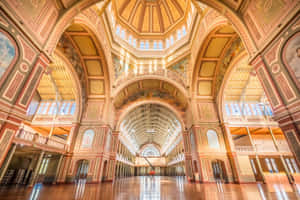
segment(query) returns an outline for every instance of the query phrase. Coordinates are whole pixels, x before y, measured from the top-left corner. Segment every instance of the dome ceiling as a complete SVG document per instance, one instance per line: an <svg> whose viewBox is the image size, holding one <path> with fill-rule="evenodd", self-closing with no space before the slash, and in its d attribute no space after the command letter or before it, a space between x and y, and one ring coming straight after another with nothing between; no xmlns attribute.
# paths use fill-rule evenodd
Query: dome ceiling
<svg viewBox="0 0 300 200"><path fill-rule="evenodd" d="M127 114L125 118L121 124L121 131L126 137L130 139L133 144L139 149L145 144L151 144L151 143L159 145L161 149L164 146L168 146L170 142L172 142L181 131L181 127L180 123L174 113L168 109L162 106L155 104L146 104L138 107L133 110Z"/></svg>
<svg viewBox="0 0 300 200"><path fill-rule="evenodd" d="M138 36L152 36L156 35L161 36L167 34L179 25L185 23L190 6L190 0L117 0L113 0L113 7L115 11L117 22L121 24L129 30L134 34Z"/></svg>

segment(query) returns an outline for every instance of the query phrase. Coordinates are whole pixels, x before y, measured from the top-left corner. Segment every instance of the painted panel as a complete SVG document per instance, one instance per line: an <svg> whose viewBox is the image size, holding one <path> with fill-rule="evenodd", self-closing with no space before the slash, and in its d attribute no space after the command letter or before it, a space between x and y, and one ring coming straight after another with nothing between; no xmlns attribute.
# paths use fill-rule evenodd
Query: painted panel
<svg viewBox="0 0 300 200"><path fill-rule="evenodd" d="M11 41L4 33L0 32L0 78L1 78L6 70L12 63L14 58L15 58L16 54L16 50L12 42Z"/></svg>
<svg viewBox="0 0 300 200"><path fill-rule="evenodd" d="M93 130L89 129L90 130L86 130L84 133L81 145L81 148L91 148L93 143L95 132Z"/></svg>

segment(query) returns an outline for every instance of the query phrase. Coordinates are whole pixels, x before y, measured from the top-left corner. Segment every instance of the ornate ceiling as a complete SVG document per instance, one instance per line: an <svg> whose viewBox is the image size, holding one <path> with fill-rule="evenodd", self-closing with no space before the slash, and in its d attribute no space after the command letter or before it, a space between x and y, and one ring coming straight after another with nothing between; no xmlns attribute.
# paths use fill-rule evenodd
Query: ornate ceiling
<svg viewBox="0 0 300 200"><path fill-rule="evenodd" d="M122 122L120 127L121 133L131 140L132 144L136 145L139 150L144 144L156 144L160 146L160 148L167 145L175 139L177 135L181 133L181 127L180 123L174 113L165 107L155 104L144 104L134 109L128 113Z"/></svg>
<svg viewBox="0 0 300 200"><path fill-rule="evenodd" d="M121 91L117 94L114 100L114 104L116 108L120 108L124 105L131 102L138 100L149 99L156 99L156 98L167 102L176 106L180 109L185 109L187 105L187 101L183 93L179 91L179 90L169 83L165 81L159 80L146 79L144 80L138 81L131 84L126 87Z"/></svg>
<svg viewBox="0 0 300 200"><path fill-rule="evenodd" d="M118 23L125 27L129 30L134 34L138 36L143 36L164 35L168 33L178 26L183 24L186 20L190 7L190 0L117 0L113 0L113 7Z"/></svg>
<svg viewBox="0 0 300 200"><path fill-rule="evenodd" d="M75 93L74 89L76 88L74 84L71 76L69 72L66 68L66 64L61 58L54 54L53 59L53 63L49 65L48 71L43 76L41 80L37 90L38 90L39 94L43 100L55 100L56 98L56 92L57 90L59 100L75 100Z"/></svg>
<svg viewBox="0 0 300 200"><path fill-rule="evenodd" d="M233 71L232 71L224 91L224 100L227 101L254 101L259 102L264 96L264 91L260 82L254 71L253 67L249 65L248 64L248 59L244 57L235 67Z"/></svg>

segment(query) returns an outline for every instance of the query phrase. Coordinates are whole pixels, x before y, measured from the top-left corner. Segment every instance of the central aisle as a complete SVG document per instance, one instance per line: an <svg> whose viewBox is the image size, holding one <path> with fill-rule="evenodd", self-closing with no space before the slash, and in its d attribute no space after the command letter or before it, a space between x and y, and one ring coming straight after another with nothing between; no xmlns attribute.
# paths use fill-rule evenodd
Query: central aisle
<svg viewBox="0 0 300 200"><path fill-rule="evenodd" d="M0 189L0 200L17 200L26 199L30 200L43 199L59 200L68 199L106 200L114 199L119 200L174 200L178 199L182 200L211 199L239 199L237 200L246 199L286 199L295 199L299 198L299 186L292 187L289 185L275 185L245 184L241 185L235 184L210 184L188 183L184 177L162 177L156 176L154 177L144 176L142 177L136 177L120 179L114 183L90 184L85 184L85 181L81 181L77 184L47 185L36 184L33 188L12 187L8 188L2 187Z"/></svg>

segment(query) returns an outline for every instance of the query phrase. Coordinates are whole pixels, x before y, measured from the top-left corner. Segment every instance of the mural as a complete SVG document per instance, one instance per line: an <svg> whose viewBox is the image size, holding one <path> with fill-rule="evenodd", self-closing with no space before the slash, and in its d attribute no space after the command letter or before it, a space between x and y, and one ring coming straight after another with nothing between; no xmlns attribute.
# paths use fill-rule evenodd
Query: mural
<svg viewBox="0 0 300 200"><path fill-rule="evenodd" d="M92 146L93 141L94 137L95 134L93 130L89 129L90 130L86 130L84 133L81 145L81 148L91 148Z"/></svg>
<svg viewBox="0 0 300 200"><path fill-rule="evenodd" d="M217 149L221 148L220 147L218 138L217 133L213 130L208 130L207 133L207 137L208 143L210 148Z"/></svg>
<svg viewBox="0 0 300 200"><path fill-rule="evenodd" d="M127 64L127 65L118 58L117 56L113 55L113 62L115 74L115 77L116 79L125 73L125 70L127 66L128 68L128 74L133 73L134 69L134 66L131 64Z"/></svg>
<svg viewBox="0 0 300 200"><path fill-rule="evenodd" d="M290 68L290 72L294 74L291 76L294 76L298 82L299 85L300 83L300 69L299 65L300 61L300 33L298 33L289 40L284 48L283 57L286 65Z"/></svg>
<svg viewBox="0 0 300 200"><path fill-rule="evenodd" d="M263 24L267 24L271 23L274 18L275 18L285 5L286 2L283 0L261 0L257 1L253 1L254 5L253 8L255 9L255 13Z"/></svg>
<svg viewBox="0 0 300 200"><path fill-rule="evenodd" d="M189 62L189 57L187 57L183 59L175 64L168 67L167 69L175 72L179 75L185 78L183 79L186 79L187 75L187 70Z"/></svg>
<svg viewBox="0 0 300 200"><path fill-rule="evenodd" d="M9 67L13 60L16 54L14 45L12 43L8 37L7 39L7 36L0 32L0 79L4 73L8 67Z"/></svg>

